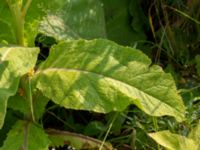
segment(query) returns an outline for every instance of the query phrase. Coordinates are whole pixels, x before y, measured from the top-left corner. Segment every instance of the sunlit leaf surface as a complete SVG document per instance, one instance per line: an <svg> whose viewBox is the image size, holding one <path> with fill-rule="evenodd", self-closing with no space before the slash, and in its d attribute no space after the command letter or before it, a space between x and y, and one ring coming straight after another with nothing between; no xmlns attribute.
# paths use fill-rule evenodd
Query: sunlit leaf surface
<svg viewBox="0 0 200 150"><path fill-rule="evenodd" d="M44 63L40 66L33 79L38 89L47 97L51 99L56 103L66 108L86 110L89 110L97 112L106 113L112 111L122 111L130 104L135 104L142 110L147 113L154 116L159 116L168 115L173 116L179 121L183 120L184 105L180 97L177 93L174 81L170 74L164 73L159 66L150 66L151 62L149 58L141 52L135 49L120 46L112 42L105 40L94 40L90 41L80 40L74 41L62 42L51 49L50 55Z"/></svg>

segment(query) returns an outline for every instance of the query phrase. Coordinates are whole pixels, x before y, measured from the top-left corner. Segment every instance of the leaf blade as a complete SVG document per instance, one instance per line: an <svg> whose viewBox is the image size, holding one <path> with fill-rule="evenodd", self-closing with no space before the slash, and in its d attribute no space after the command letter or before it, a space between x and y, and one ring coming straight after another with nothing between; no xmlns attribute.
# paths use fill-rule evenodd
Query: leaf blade
<svg viewBox="0 0 200 150"><path fill-rule="evenodd" d="M7 105L7 101L9 97L14 95L17 91L19 83L20 77L27 73L28 73L29 70L33 68L36 62L37 58L37 56L39 52L38 48L32 48L14 47L2 47L4 48L0 48L0 60L4 62L6 61L9 63L8 64L5 69L0 76L1 76L0 85L0 96L1 94L0 101L0 129L3 125L3 124L6 112Z"/></svg>
<svg viewBox="0 0 200 150"><path fill-rule="evenodd" d="M154 133L149 133L148 135L161 145L171 150L180 150L187 149L198 150L198 146L197 142L196 142L193 140L177 134L174 134L166 130L167 131L162 131Z"/></svg>
<svg viewBox="0 0 200 150"><path fill-rule="evenodd" d="M179 121L183 120L184 106L180 96L177 93L174 81L170 75L163 72L160 67L156 66L149 67L151 63L150 59L141 52L137 50L120 46L112 42L105 40L93 40L91 41L79 40L77 41L70 41L61 43L53 48L48 59L40 66L35 78L37 84L37 88L43 92L43 94L49 98L53 98L53 101L67 108L93 110L100 112L106 113L110 111L121 111L126 108L129 104L133 103L148 114L157 116L168 115L174 116ZM52 87L47 86L47 83L51 83L51 85L56 85ZM60 88L55 89L57 85ZM62 104L62 100L65 102Z"/></svg>
<svg viewBox="0 0 200 150"><path fill-rule="evenodd" d="M50 142L47 135L46 134L43 129L42 130L39 126L35 125L32 123L24 121L20 121L16 122L12 129L9 132L5 141L4 142L3 146L0 149L1 150L5 150L9 149L10 150L14 150L19 149L26 145L28 150L48 150L48 145L49 147Z"/></svg>

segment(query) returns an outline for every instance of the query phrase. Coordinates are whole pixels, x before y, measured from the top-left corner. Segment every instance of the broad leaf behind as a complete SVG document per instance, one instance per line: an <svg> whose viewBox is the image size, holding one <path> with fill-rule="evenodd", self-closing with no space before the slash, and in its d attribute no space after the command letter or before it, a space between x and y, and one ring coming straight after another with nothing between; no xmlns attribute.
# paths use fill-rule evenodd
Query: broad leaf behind
<svg viewBox="0 0 200 150"><path fill-rule="evenodd" d="M26 44L30 46L34 46L35 37L39 33L44 33L45 35L52 36L60 41L60 39L83 38L90 39L99 37L103 38L106 37L105 24L103 7L102 3L98 0L58 0L32 0L32 1L25 18L25 30L24 32L26 40ZM14 28L15 24L12 19L12 15L11 14L8 6L5 0L1 0L0 5L0 43L3 39L9 43L14 44L18 43L16 41Z"/></svg>
<svg viewBox="0 0 200 150"><path fill-rule="evenodd" d="M74 1L72 0L70 1L65 1L65 3L63 3L63 8L58 12L60 13L52 13L52 12L47 15L40 24L40 26L39 31L45 34L45 35L52 36L57 39L59 40L68 39L78 39L82 38L86 39L101 38L106 38L105 21L104 17L103 4L98 0L78 0Z"/></svg>

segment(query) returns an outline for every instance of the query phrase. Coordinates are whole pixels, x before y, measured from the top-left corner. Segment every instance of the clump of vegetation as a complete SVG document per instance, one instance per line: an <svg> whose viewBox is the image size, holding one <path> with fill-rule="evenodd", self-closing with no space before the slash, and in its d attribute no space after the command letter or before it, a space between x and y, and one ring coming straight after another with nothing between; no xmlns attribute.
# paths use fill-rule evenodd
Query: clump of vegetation
<svg viewBox="0 0 200 150"><path fill-rule="evenodd" d="M199 51L200 45L200 2L193 0L188 1L152 0L147 2L143 0L118 0L114 1L108 0L63 0L59 1L53 0L1 0L0 5L0 127L0 150L23 150L76 149L98 149L103 150L120 149L167 149L178 150L187 149L198 150L200 146L199 140L200 136L200 109L199 104L200 94L200 55Z"/></svg>

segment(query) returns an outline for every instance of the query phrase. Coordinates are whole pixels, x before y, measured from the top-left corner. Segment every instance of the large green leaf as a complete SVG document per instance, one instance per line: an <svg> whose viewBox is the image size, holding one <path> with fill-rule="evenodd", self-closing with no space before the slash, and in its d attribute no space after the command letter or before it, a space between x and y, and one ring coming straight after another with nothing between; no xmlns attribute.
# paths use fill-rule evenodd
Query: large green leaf
<svg viewBox="0 0 200 150"><path fill-rule="evenodd" d="M51 99L56 103L66 108L77 109L90 110L98 112L105 113L112 111L122 111L130 104L135 104L142 110L151 115L156 116L168 115L173 116L179 121L183 120L184 116L184 106L180 96L177 93L174 81L170 74L165 74L159 66L150 66L151 62L148 57L138 50L127 47L123 47L118 45L113 42L106 40L94 40L90 41L80 40L75 41L70 41L62 42L50 50L50 55L45 62L41 65L33 78L33 82L35 82L37 88L47 97Z"/></svg>
<svg viewBox="0 0 200 150"><path fill-rule="evenodd" d="M159 131L161 132L151 133L148 135L155 140L155 141L166 148L170 150L198 150L198 143L199 141L197 142L189 138L176 134L174 134L168 131Z"/></svg>
<svg viewBox="0 0 200 150"><path fill-rule="evenodd" d="M50 36L53 36L59 40L61 39L76 38L85 38L89 39L97 37L105 37L106 35L104 19L104 12L102 7L102 3L98 0L68 0L70 1L62 0L50 0L52 1L46 0L32 0L31 4L28 10L25 20L25 34L26 42L29 46L33 46L35 39L36 35L40 32L44 33ZM15 36L15 22L13 22L11 12L10 14L9 8L5 0L1 0L0 11L0 41L5 40L13 44L17 43Z"/></svg>
<svg viewBox="0 0 200 150"><path fill-rule="evenodd" d="M2 47L4 48L0 48L0 61L4 62L8 62L8 64L4 71L1 73L0 78L1 76L0 85L0 128L1 128L3 124L6 111L7 103L7 101L9 97L14 95L17 91L20 78L22 76L27 73L27 72L33 68L36 62L38 53L39 52L38 48L33 48L13 47Z"/></svg>
<svg viewBox="0 0 200 150"><path fill-rule="evenodd" d="M9 132L5 141L3 145L0 149L1 150L18 150L23 147L27 147L23 149L34 150L48 150L48 147L50 143L48 137L45 133L43 129L39 126L23 121L18 121Z"/></svg>

